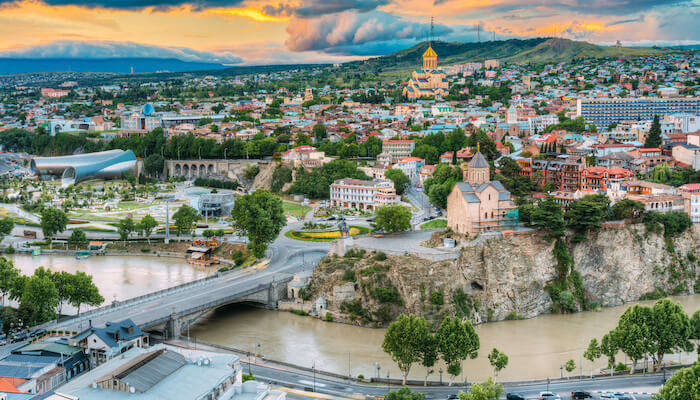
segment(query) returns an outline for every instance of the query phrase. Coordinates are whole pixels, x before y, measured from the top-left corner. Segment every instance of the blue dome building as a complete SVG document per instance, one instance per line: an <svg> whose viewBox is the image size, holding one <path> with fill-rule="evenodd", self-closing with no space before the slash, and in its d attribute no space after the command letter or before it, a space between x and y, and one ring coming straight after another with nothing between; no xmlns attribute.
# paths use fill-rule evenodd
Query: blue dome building
<svg viewBox="0 0 700 400"><path fill-rule="evenodd" d="M153 106L151 105L153 104L147 103L149 104L145 104L142 109L142 113L144 116L148 116L152 115L155 111Z"/></svg>

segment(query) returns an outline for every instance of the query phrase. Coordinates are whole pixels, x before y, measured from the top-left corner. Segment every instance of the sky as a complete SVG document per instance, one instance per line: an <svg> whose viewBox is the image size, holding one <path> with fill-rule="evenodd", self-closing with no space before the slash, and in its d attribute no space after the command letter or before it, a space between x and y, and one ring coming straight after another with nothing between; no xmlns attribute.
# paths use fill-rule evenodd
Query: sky
<svg viewBox="0 0 700 400"><path fill-rule="evenodd" d="M433 37L443 41L466 42L476 41L478 30L481 40L554 36L611 45L619 40L625 45L674 44L700 44L700 0L146 0L142 1L130 0L0 0L0 57L45 58L173 57L181 60L239 65L340 62L387 54L427 39L430 35L430 18L434 17Z"/></svg>

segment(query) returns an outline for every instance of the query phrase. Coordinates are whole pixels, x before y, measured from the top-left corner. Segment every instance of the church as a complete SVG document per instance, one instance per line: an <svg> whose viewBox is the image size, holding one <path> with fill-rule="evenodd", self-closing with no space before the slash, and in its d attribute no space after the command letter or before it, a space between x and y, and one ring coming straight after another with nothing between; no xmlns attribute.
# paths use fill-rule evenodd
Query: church
<svg viewBox="0 0 700 400"><path fill-rule="evenodd" d="M437 55L430 44L422 57L423 61L423 68L420 70L413 71L412 76L403 91L403 95L412 100L424 97L430 97L441 98L445 96L449 93L449 83L444 72L437 64Z"/></svg>
<svg viewBox="0 0 700 400"><path fill-rule="evenodd" d="M499 231L513 227L517 221L517 217L514 217L516 206L512 200L510 192L498 181L489 181L489 165L482 153L478 150L471 161L464 167L463 176L464 182L456 183L447 199L447 224L453 231L463 234L474 235L489 231Z"/></svg>

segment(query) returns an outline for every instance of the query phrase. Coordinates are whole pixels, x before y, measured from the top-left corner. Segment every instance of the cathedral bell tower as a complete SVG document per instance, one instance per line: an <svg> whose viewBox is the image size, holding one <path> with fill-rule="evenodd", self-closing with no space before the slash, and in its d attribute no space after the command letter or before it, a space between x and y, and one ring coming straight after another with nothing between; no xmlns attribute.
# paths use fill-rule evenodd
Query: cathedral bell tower
<svg viewBox="0 0 700 400"><path fill-rule="evenodd" d="M437 55L435 51L433 50L431 45L430 44L428 48L425 52L422 57L423 61L423 69L436 69L437 67Z"/></svg>

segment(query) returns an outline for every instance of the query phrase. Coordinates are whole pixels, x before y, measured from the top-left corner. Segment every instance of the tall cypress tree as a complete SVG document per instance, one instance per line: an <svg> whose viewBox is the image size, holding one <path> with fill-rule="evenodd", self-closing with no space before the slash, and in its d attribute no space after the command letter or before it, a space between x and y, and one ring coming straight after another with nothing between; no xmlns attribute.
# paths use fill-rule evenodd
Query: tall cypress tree
<svg viewBox="0 0 700 400"><path fill-rule="evenodd" d="M649 132L647 136L645 141L644 148L659 148L662 142L661 135L661 129L660 125L659 116L655 115Z"/></svg>

